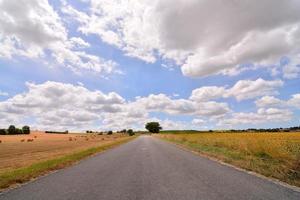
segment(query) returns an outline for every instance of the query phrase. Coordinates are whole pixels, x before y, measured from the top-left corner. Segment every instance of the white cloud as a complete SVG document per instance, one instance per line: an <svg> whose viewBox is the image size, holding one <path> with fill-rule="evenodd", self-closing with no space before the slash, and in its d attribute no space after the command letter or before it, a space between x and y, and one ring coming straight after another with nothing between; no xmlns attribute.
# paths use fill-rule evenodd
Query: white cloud
<svg viewBox="0 0 300 200"><path fill-rule="evenodd" d="M254 81L248 80L241 80L236 83L233 87L228 90L226 95L230 96L234 96L237 100L240 100L249 99L261 96L268 95L278 94L279 93L275 90L279 87L283 87L283 81L279 80L269 81L267 81L260 78Z"/></svg>
<svg viewBox="0 0 300 200"><path fill-rule="evenodd" d="M292 117L292 113L287 106L300 108L300 94L294 94L290 100L284 101L271 96L265 96L255 102L259 108L257 112L243 113L245 112L235 113L229 108L227 103L213 101L209 98L174 99L164 94L151 95L144 97L138 97L133 101L127 101L115 92L105 94L97 90L93 91L86 88L81 84L70 84L49 81L41 84L26 83L28 90L22 93L16 95L6 100L0 101L0 125L5 127L11 124L22 124L28 118L32 120L31 126L42 129L77 130L94 127L94 129L107 130L115 130L127 128L143 129L145 123L152 120L161 122L164 129L198 129L205 126L206 121L217 122L221 125L226 125L235 126L241 124L250 124L283 121L289 121ZM175 116L190 116L194 118L191 122L173 121L168 119L164 120L149 117L157 112Z"/></svg>
<svg viewBox="0 0 300 200"><path fill-rule="evenodd" d="M298 47L300 43L300 14L299 10L300 2L296 0L263 0L258 3L254 1L237 1L231 0L227 1L193 0L163 0L120 1L116 0L105 1L89 0L90 10L86 13L77 10L68 5L62 11L77 19L79 26L78 30L85 34L96 34L105 42L123 50L126 55L139 58L148 62L155 62L158 57L172 60L182 66L183 73L188 76L204 76L222 73L236 73L240 64L250 63L261 64L277 62L283 56L294 56L300 53ZM265 12L266 7L271 12Z"/></svg>
<svg viewBox="0 0 300 200"><path fill-rule="evenodd" d="M233 127L237 125L245 124L254 125L266 123L271 122L283 122L291 120L293 116L293 114L290 110L286 109L270 108L261 108L255 113L252 112L248 113L241 112L239 113L233 113L231 117L226 117L219 121L218 125L221 126L228 126Z"/></svg>
<svg viewBox="0 0 300 200"><path fill-rule="evenodd" d="M114 72L117 64L114 62L109 60L105 60L97 56L89 54L82 50L84 48L89 47L89 44L82 39L77 37L69 38L68 31L64 26L60 17L56 11L49 4L47 0L9 0L11 1L0 0L0 58L13 59L17 56L21 56L38 59L46 59L46 52L49 51L52 58L58 63L75 71L85 70L94 71L105 74Z"/></svg>
<svg viewBox="0 0 300 200"><path fill-rule="evenodd" d="M6 116L8 115L12 115L20 119L24 118L24 116L29 117L34 117L37 121L37 125L48 128L52 125L56 128L63 127L71 127L75 128L77 127L86 126L90 123L101 118L101 114L109 112L107 108L124 104L124 99L114 92L105 94L99 91L91 91L81 86L73 86L75 85L48 81L42 84L27 83L28 91L14 96L5 101L0 102L0 113Z"/></svg>
<svg viewBox="0 0 300 200"><path fill-rule="evenodd" d="M213 99L217 99L224 96L226 89L223 87L209 86L205 86L207 87L202 87L194 90L193 89L192 94L190 98L191 99L195 101L205 101Z"/></svg>
<svg viewBox="0 0 300 200"><path fill-rule="evenodd" d="M95 127L95 123L99 129L111 129L115 130L120 128L143 128L144 123L149 120L149 114L153 112L161 112L170 115L184 115L204 117L208 118L213 117L223 116L231 110L226 103L221 103L212 101L200 102L196 102L186 99L173 99L163 94L156 95L152 94L146 97L140 97L132 102L126 100L116 93L112 92L105 94L100 91L92 91L86 88L81 84L74 85L70 84L49 81L41 84L26 83L28 91L16 95L6 100L0 102L0 116L4 115L7 120L1 120L0 125L6 126L10 123L19 124L26 118L32 118L35 122L31 124L36 128L49 129L53 128L62 129L79 129L91 127ZM172 123L169 121L165 121L168 126ZM178 126L174 126L174 130Z"/></svg>
<svg viewBox="0 0 300 200"><path fill-rule="evenodd" d="M286 102L288 103L288 104L297 108L300 109L300 93L292 95L292 98Z"/></svg>
<svg viewBox="0 0 300 200"><path fill-rule="evenodd" d="M256 106L259 107L281 107L286 105L285 102L273 96L265 96L255 101Z"/></svg>
<svg viewBox="0 0 300 200"><path fill-rule="evenodd" d="M260 78L256 80L241 80L236 83L230 88L219 87L215 86L211 86L203 87L193 90L190 98L191 100L200 102L203 101L207 101L213 99L233 97L237 99L239 101L247 99L251 99L262 96L267 95L277 94L277 88L282 87L283 85L283 81L279 80L268 81Z"/></svg>
<svg viewBox="0 0 300 200"><path fill-rule="evenodd" d="M231 110L226 103L221 103L212 101L196 102L191 100L181 99L172 99L164 94L154 95L152 94L147 97L139 98L135 103L139 108L143 108L146 110L159 112L163 112L174 115L185 115L208 116L214 116L223 115Z"/></svg>
<svg viewBox="0 0 300 200"><path fill-rule="evenodd" d="M196 118L197 119L193 119L192 122L192 124L198 126L202 126L206 123L205 120Z"/></svg>
<svg viewBox="0 0 300 200"><path fill-rule="evenodd" d="M10 95L6 92L2 92L0 89L0 96L7 96Z"/></svg>

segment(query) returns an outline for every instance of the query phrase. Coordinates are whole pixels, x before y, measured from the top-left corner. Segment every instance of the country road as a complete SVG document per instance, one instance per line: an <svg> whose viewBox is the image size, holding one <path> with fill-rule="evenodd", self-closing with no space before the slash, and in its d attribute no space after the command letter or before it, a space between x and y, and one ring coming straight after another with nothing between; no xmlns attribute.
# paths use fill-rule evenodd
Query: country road
<svg viewBox="0 0 300 200"><path fill-rule="evenodd" d="M56 172L19 187L0 194L0 200L43 200L97 200L203 200L256 200L260 199L267 200L300 200L300 193L296 191L246 173L199 156L181 149L172 144L160 140L150 136L140 136L140 137L128 143L83 161L76 165Z"/></svg>

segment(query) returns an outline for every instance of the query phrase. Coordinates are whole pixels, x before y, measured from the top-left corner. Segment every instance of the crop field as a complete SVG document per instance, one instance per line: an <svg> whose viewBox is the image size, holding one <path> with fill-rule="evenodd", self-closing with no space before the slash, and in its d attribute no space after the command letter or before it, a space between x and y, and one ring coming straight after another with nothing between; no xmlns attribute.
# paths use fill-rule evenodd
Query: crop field
<svg viewBox="0 0 300 200"><path fill-rule="evenodd" d="M176 143L205 155L218 159L236 166L262 174L266 176L275 178L293 185L300 186L300 133L295 132L295 133L290 132L288 133L204 133L190 134L186 133L168 134L159 134L157 137Z"/></svg>
<svg viewBox="0 0 300 200"><path fill-rule="evenodd" d="M1 143L0 144L0 173L9 170L16 169L21 167L25 167L37 162L54 158L93 147L99 146L113 142L121 139L125 137L119 134L115 135L75 134L47 134L39 132L34 132L29 135L12 135L0 136Z"/></svg>

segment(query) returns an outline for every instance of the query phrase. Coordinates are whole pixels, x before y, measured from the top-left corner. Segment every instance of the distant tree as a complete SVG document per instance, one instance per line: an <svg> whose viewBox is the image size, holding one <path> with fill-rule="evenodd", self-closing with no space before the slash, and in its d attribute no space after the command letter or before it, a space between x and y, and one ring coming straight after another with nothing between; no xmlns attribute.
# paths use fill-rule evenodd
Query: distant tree
<svg viewBox="0 0 300 200"><path fill-rule="evenodd" d="M111 131L112 130L108 131L107 135L112 135L114 133Z"/></svg>
<svg viewBox="0 0 300 200"><path fill-rule="evenodd" d="M6 129L0 129L0 135L6 135L7 133Z"/></svg>
<svg viewBox="0 0 300 200"><path fill-rule="evenodd" d="M159 132L162 128L158 122L148 122L145 126L145 127L149 132L154 133L159 133Z"/></svg>
<svg viewBox="0 0 300 200"><path fill-rule="evenodd" d="M135 134L132 129L128 129L127 132L129 135L130 136L136 135Z"/></svg>
<svg viewBox="0 0 300 200"><path fill-rule="evenodd" d="M22 128L23 134L30 134L30 127L28 126L23 126Z"/></svg>
<svg viewBox="0 0 300 200"><path fill-rule="evenodd" d="M123 133L126 133L127 131L128 130L124 129L119 132Z"/></svg>
<svg viewBox="0 0 300 200"><path fill-rule="evenodd" d="M18 134L23 134L23 133L22 129L16 128L15 133L13 134L20 135Z"/></svg>
<svg viewBox="0 0 300 200"><path fill-rule="evenodd" d="M8 134L11 135L16 134L16 127L14 125L10 125L8 129Z"/></svg>

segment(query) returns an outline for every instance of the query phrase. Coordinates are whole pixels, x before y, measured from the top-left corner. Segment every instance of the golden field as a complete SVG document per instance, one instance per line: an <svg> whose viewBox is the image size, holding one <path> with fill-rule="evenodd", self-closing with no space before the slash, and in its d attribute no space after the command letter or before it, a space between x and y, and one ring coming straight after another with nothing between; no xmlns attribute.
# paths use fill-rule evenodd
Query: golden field
<svg viewBox="0 0 300 200"><path fill-rule="evenodd" d="M35 163L59 157L90 148L94 147L98 147L102 145L106 145L129 137L118 134L112 135L78 134L47 134L43 132L33 132L29 135L0 135L0 174L7 171L29 166ZM33 141L28 141L28 139Z"/></svg>
<svg viewBox="0 0 300 200"><path fill-rule="evenodd" d="M300 186L300 132L289 132L287 133L207 133L185 134L159 134L158 137L173 142L177 143L201 153L248 170L254 171L263 175L281 180L294 185Z"/></svg>

